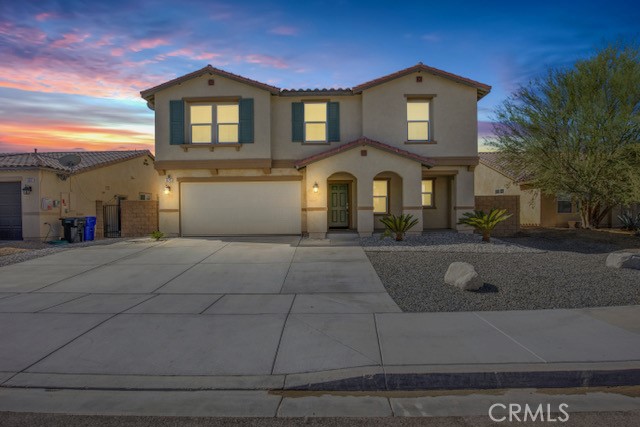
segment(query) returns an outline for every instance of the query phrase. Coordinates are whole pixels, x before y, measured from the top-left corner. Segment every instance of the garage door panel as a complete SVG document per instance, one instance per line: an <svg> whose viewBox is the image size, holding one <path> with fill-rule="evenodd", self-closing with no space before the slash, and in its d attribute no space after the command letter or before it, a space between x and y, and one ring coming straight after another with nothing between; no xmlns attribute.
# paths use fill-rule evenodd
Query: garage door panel
<svg viewBox="0 0 640 427"><path fill-rule="evenodd" d="M184 236L245 235L256 234L301 234L301 190L299 181L293 182L259 182L181 183L181 231Z"/></svg>
<svg viewBox="0 0 640 427"><path fill-rule="evenodd" d="M22 218L21 195L21 182L0 182L0 240L22 240Z"/></svg>

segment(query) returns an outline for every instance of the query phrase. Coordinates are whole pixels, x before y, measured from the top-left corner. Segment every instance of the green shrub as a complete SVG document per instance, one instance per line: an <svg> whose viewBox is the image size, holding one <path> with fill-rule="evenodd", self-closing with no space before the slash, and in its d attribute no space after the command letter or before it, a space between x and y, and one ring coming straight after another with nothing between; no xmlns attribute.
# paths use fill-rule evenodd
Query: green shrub
<svg viewBox="0 0 640 427"><path fill-rule="evenodd" d="M482 235L482 240L486 242L490 242L490 236L493 229L501 222L511 217L512 215L506 213L506 209L497 209L493 208L487 215L484 211L477 210L472 213L468 212L464 214L462 218L457 223L467 225L474 227L476 231L480 232Z"/></svg>
<svg viewBox="0 0 640 427"><path fill-rule="evenodd" d="M163 238L164 237L164 233L160 231L155 231L151 233L151 237L157 241Z"/></svg>
<svg viewBox="0 0 640 427"><path fill-rule="evenodd" d="M418 223L418 219L414 219L412 215L408 214L403 214L399 216L396 216L392 214L383 218L380 220L385 226L385 231L381 237L382 238L387 237L394 235L396 241L402 241L406 232L408 231Z"/></svg>
<svg viewBox="0 0 640 427"><path fill-rule="evenodd" d="M626 230L633 231L640 230L640 213L634 217L630 212L626 212L616 217L621 221L623 231Z"/></svg>

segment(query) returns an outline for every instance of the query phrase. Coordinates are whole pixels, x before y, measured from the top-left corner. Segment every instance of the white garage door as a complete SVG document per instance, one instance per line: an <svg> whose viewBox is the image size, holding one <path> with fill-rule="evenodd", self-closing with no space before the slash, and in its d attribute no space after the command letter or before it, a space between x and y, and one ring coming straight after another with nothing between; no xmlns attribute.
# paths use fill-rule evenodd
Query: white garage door
<svg viewBox="0 0 640 427"><path fill-rule="evenodd" d="M263 182L181 183L181 230L183 236L249 235L256 234L301 234L301 182Z"/></svg>

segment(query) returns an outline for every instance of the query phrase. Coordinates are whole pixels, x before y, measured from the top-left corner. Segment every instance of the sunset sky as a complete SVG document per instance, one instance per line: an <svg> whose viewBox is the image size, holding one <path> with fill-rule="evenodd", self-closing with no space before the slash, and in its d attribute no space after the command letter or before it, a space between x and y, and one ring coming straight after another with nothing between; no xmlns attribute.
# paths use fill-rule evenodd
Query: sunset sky
<svg viewBox="0 0 640 427"><path fill-rule="evenodd" d="M272 1L268 2L200 0L165 1L1 0L0 11L0 152L33 151L153 149L153 114L139 96L139 91L211 64L216 67L283 88L349 87L420 62L494 86L492 92L479 103L479 140L490 132L491 111L514 89L549 68L566 66L610 42L639 40L640 7L637 1L441 2Z"/></svg>

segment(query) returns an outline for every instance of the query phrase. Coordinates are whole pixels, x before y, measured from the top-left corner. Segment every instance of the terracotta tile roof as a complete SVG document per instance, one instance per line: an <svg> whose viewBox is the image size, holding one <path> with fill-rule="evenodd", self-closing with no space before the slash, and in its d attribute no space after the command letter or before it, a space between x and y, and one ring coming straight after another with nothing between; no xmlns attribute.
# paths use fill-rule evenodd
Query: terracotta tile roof
<svg viewBox="0 0 640 427"><path fill-rule="evenodd" d="M514 170L510 169L500 155L500 152L479 152L478 154L480 163L497 171L517 183L522 183L531 180L532 176L528 173L517 174Z"/></svg>
<svg viewBox="0 0 640 427"><path fill-rule="evenodd" d="M76 152L50 152L10 153L0 153L0 170L35 169L43 168L66 173L80 173L92 169L105 166L138 157L148 156L153 157L149 150L130 150L128 151L98 151ZM68 167L61 164L57 159L70 154L75 154L79 156L81 160L79 164L73 167Z"/></svg>
<svg viewBox="0 0 640 427"><path fill-rule="evenodd" d="M325 95L333 96L338 95L353 95L353 91L349 88L323 88L319 89L317 88L315 89L283 89L280 93L281 96L302 96Z"/></svg>
<svg viewBox="0 0 640 427"><path fill-rule="evenodd" d="M459 83L474 87L477 89L477 96L479 100L491 91L491 86L454 74L419 63L411 67L378 78L361 84L353 88L353 93L361 93L362 91L400 77L416 72L425 72L449 79Z"/></svg>
<svg viewBox="0 0 640 427"><path fill-rule="evenodd" d="M434 160L408 151L397 148L387 144L364 137L358 139L343 145L338 146L323 152L308 157L295 162L295 167L299 169L313 163L360 146L369 146L419 162L425 166L432 167L436 164Z"/></svg>
<svg viewBox="0 0 640 427"><path fill-rule="evenodd" d="M194 78L199 77L207 73L221 76L271 92L273 94L277 94L280 92L280 88L273 86L232 73L207 65L206 67L185 75L176 78L151 88L141 91L141 97L151 102L154 94L161 90Z"/></svg>

